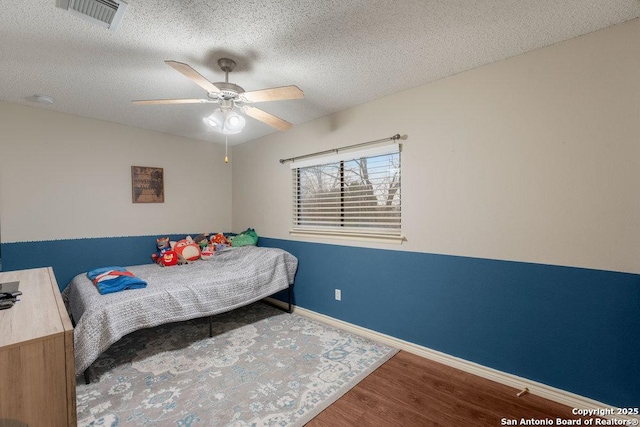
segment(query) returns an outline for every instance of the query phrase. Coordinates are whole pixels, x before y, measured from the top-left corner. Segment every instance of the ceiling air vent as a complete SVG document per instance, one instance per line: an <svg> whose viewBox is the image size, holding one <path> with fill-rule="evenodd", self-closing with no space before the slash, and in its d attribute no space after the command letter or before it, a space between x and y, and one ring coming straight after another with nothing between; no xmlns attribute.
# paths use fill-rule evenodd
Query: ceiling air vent
<svg viewBox="0 0 640 427"><path fill-rule="evenodd" d="M115 31L119 25L126 9L128 5L125 1L119 0L56 0L56 7L67 10L72 14L102 27Z"/></svg>

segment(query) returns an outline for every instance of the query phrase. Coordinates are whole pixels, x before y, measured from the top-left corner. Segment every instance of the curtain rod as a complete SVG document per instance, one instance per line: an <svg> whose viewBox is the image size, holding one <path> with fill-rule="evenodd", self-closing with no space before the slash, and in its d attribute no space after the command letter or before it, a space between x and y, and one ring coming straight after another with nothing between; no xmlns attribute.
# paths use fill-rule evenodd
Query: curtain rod
<svg viewBox="0 0 640 427"><path fill-rule="evenodd" d="M338 148L317 152L285 159L281 159L278 161L282 164L293 161L306 158L320 155L333 153L336 154L340 151L367 145L389 141L395 141L401 139L407 139L406 135L402 136L398 134L393 135L393 136L377 140L360 143Z"/></svg>

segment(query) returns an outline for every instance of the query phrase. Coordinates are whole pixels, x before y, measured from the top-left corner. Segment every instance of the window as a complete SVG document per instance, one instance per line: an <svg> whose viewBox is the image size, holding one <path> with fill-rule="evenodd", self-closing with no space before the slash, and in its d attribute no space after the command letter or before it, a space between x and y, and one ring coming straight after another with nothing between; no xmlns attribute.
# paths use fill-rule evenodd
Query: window
<svg viewBox="0 0 640 427"><path fill-rule="evenodd" d="M293 175L293 232L310 232L314 234L352 235L363 237L380 237L401 238L401 180L400 153L398 144L384 146L343 153L292 163Z"/></svg>

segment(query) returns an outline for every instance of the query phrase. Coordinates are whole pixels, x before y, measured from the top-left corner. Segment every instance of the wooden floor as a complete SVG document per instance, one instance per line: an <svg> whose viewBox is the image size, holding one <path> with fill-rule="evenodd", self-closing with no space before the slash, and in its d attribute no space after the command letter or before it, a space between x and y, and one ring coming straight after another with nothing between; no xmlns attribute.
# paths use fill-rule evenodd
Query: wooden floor
<svg viewBox="0 0 640 427"><path fill-rule="evenodd" d="M555 426L557 417L566 420L579 418L571 414L571 408L528 394L521 397L516 396L519 390L449 367L401 350L393 357L307 424L308 427L367 426L486 426L519 425L521 419L552 419Z"/></svg>

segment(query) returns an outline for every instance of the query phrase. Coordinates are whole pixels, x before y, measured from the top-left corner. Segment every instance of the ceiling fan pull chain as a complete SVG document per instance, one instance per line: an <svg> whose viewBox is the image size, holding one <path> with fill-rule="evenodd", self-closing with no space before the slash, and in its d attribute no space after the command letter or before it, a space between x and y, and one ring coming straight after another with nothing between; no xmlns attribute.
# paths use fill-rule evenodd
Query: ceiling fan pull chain
<svg viewBox="0 0 640 427"><path fill-rule="evenodd" d="M227 152L228 154L228 135L225 135L225 160L224 158L225 163L227 163L229 162Z"/></svg>

